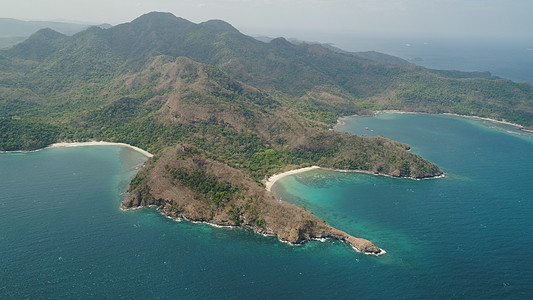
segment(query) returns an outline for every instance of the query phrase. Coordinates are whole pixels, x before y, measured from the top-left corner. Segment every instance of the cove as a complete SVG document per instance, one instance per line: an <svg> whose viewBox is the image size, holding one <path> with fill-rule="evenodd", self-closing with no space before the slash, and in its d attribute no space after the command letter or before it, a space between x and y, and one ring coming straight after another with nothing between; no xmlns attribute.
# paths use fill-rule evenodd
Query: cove
<svg viewBox="0 0 533 300"><path fill-rule="evenodd" d="M371 136L380 135L410 144L414 152L438 164L447 173L444 178L417 181L362 174L315 170L283 178L272 190L283 200L304 206L336 227L371 240L389 253L376 261L379 271L386 271L398 267L402 268L404 279L410 278L413 282L403 282L407 297L467 298L510 297L529 294L532 290L528 282L532 277L533 264L525 258L532 254L533 237L524 233L533 223L531 219L533 187L533 135L510 126L491 122L451 116L436 115L383 113L373 117L346 117L336 130ZM384 286L393 286L403 279L383 279Z"/></svg>

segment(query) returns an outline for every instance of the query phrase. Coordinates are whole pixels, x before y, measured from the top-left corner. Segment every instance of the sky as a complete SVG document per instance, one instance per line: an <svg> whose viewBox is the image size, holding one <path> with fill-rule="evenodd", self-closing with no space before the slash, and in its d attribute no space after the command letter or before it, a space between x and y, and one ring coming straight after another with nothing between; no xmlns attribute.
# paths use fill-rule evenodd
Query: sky
<svg viewBox="0 0 533 300"><path fill-rule="evenodd" d="M0 0L1 6L0 17L27 20L73 20L96 24L107 23L114 25L128 22L145 13L152 11L165 11L197 23L211 19L222 19L232 24L244 34L293 37L307 39L323 37L332 34L360 35L385 37L389 36L432 37L438 36L453 37L513 37L533 39L533 0L527 0L284 0L94 0L88 1L74 0Z"/></svg>

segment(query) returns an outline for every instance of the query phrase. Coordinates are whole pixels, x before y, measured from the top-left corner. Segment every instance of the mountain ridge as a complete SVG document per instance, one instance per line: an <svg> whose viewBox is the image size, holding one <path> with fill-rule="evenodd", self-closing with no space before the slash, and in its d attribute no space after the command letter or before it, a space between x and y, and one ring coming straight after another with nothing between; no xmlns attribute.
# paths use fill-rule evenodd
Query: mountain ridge
<svg viewBox="0 0 533 300"><path fill-rule="evenodd" d="M499 120L504 119L527 126L532 126L533 109L531 102L533 91L531 85L510 82L496 77L484 77L462 72L447 72L427 69L411 65L393 65L369 60L349 54L330 51L322 46L305 44L295 45L286 41L281 43L264 43L234 31L219 31L175 17L170 14L148 13L129 23L122 24L106 30L89 29L72 37L86 43L92 37L101 44L93 46L110 48L115 60L119 61L124 70L112 70L116 72L141 68L146 60L154 55L185 56L197 61L219 67L234 78L267 91L281 92L291 97L303 96L309 91L319 87L347 99L345 105L351 106L350 110L339 111L337 115L353 114L361 106L378 110L393 109L433 113L453 113L488 117ZM520 110L513 109L504 102L508 101L519 103ZM98 68L99 61L106 62L99 59L92 61L93 68ZM100 69L110 70L112 64L108 63ZM413 88L413 82L419 82L418 87ZM75 48L71 42L66 48ZM83 56L96 56L93 52ZM430 107L424 104L434 102ZM145 24L138 29L139 24Z"/></svg>

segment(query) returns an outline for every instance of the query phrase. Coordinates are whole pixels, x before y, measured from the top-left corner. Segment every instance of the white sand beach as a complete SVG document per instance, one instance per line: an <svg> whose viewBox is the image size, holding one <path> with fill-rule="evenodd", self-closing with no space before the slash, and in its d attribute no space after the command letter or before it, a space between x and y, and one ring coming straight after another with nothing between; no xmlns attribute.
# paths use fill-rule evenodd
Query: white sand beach
<svg viewBox="0 0 533 300"><path fill-rule="evenodd" d="M114 146L122 146L130 148L146 156L147 157L153 157L153 154L150 153L143 149L124 143L116 143L101 141L92 141L90 142L63 142L52 144L47 148L66 147L91 146L97 145Z"/></svg>
<svg viewBox="0 0 533 300"><path fill-rule="evenodd" d="M497 123L509 125L517 127L520 129L528 131L522 125L510 122L503 120L498 120L485 117L472 116L464 115L449 113L443 113L443 115L445 115L461 117L474 119L481 120L489 121Z"/></svg>
<svg viewBox="0 0 533 300"><path fill-rule="evenodd" d="M320 168L321 167L315 166L310 166L312 167L307 167L293 170L282 173L276 174L272 176L266 181L265 186L266 190L270 192L272 187L275 182L284 177L290 175L304 172Z"/></svg>
<svg viewBox="0 0 533 300"><path fill-rule="evenodd" d="M521 130L531 132L532 130L527 129L523 126L519 124L514 123L503 120L498 120L485 117L474 116L457 114L453 113L441 113L441 115L453 116L473 119L489 121L497 123L509 125L514 126ZM397 110L383 110L379 111L375 111L375 115L382 113L407 114L429 114L431 113L417 112L413 112ZM359 115L353 115L351 116L347 116L339 118L336 126L340 125L344 125L344 118L348 118Z"/></svg>

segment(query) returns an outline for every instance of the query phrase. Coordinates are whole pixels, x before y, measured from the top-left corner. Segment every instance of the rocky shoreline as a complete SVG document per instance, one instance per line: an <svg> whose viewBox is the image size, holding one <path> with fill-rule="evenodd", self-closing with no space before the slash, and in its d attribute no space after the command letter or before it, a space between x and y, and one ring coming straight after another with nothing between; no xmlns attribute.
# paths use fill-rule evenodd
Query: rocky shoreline
<svg viewBox="0 0 533 300"><path fill-rule="evenodd" d="M169 218L179 222L185 220L194 223L203 223L214 227L231 228L243 228L252 230L257 234L265 236L273 236L277 237L279 241L292 245L301 245L309 241L328 239L334 239L345 243L351 246L357 252L369 255L378 256L386 254L386 251L376 246L375 244L368 240L352 236L344 232L329 226L323 230L314 232L299 233L296 239L292 239L281 236L273 230L268 228L259 228L250 224L235 225L230 222L216 222L203 218L197 219L171 211L164 203L156 204L148 204L140 206L129 206L133 203L127 199L121 203L121 210L135 210L141 208L156 208L159 213Z"/></svg>

